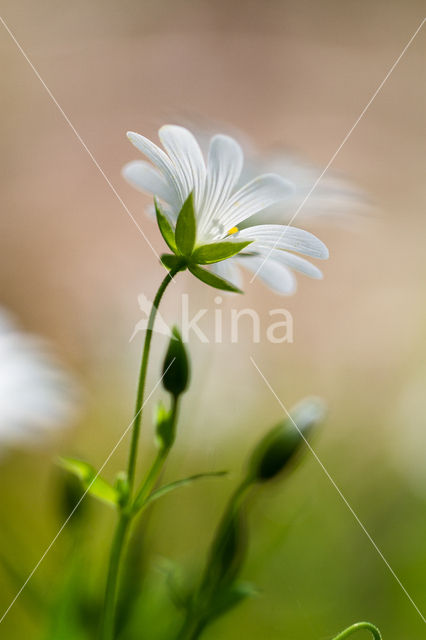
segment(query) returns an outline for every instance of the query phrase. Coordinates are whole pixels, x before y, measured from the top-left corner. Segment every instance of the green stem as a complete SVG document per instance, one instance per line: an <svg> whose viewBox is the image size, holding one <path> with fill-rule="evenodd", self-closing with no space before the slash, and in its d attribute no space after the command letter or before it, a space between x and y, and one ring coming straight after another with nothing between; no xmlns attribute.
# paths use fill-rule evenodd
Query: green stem
<svg viewBox="0 0 426 640"><path fill-rule="evenodd" d="M129 453L127 479L129 489L127 503L122 508L115 532L110 552L109 564L100 636L101 640L114 640L115 634L115 615L120 564L128 532L133 516L131 508L133 487L134 486L139 438L142 420L142 413L144 402L144 396L150 349L154 324L158 308L166 288L176 274L182 268L177 266L169 271L161 283L153 302L148 322L143 349L136 400L132 436Z"/></svg>
<svg viewBox="0 0 426 640"><path fill-rule="evenodd" d="M352 634L360 630L366 629L370 631L374 639L375 640L383 640L379 629L372 624L367 622L360 622L352 625L348 628L333 638L333 640L343 640L347 638Z"/></svg>
<svg viewBox="0 0 426 640"><path fill-rule="evenodd" d="M101 633L101 640L113 640L115 633L115 613L116 595L118 578L120 563L128 530L130 523L130 516L122 512L118 522L111 547L104 605Z"/></svg>
<svg viewBox="0 0 426 640"><path fill-rule="evenodd" d="M173 441L166 450L163 448L159 450L155 459L133 502L132 512L136 514L143 508L144 504L154 488L171 448ZM174 431L177 419L179 402L179 398L173 395L172 402L171 414L172 428Z"/></svg>
<svg viewBox="0 0 426 640"><path fill-rule="evenodd" d="M142 420L144 395L152 335L157 311L164 293L168 285L176 274L182 268L179 266L170 270L162 282L158 290L153 303L148 321L141 362L135 409L131 443L128 462L127 478L129 486L129 500L131 497L134 483L136 467L138 445Z"/></svg>

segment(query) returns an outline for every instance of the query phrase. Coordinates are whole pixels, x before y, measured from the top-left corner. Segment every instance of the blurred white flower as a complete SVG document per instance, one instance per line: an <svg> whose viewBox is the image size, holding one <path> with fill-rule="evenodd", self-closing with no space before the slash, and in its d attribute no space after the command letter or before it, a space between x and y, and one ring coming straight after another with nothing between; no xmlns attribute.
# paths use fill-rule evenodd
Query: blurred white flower
<svg viewBox="0 0 426 640"><path fill-rule="evenodd" d="M319 180L323 170L310 164L296 156L285 151L278 151L263 155L254 153L247 157L245 179L249 179L250 175L254 175L259 171L273 172L284 177L294 185L293 192L284 200L265 209L260 214L263 222L272 223L288 224L298 211L295 221L306 223L330 222L343 226L349 226L358 216L371 212L372 206L364 192L346 180L330 172L325 173ZM260 219L259 213L245 222L250 225L257 224Z"/></svg>
<svg viewBox="0 0 426 640"><path fill-rule="evenodd" d="M36 336L21 331L16 325L11 315L0 307L0 456L8 446L35 445L43 442L50 431L65 427L75 417L77 404L77 386L68 374L63 370L51 351L47 342Z"/></svg>

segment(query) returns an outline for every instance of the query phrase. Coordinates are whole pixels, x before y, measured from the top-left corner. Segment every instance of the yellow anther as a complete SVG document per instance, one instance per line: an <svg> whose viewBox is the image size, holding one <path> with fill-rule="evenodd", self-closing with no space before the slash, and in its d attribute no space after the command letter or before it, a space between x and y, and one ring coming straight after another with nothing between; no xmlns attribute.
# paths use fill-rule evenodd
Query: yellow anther
<svg viewBox="0 0 426 640"><path fill-rule="evenodd" d="M237 226L232 227L228 232L228 235L232 235L237 233L239 230Z"/></svg>

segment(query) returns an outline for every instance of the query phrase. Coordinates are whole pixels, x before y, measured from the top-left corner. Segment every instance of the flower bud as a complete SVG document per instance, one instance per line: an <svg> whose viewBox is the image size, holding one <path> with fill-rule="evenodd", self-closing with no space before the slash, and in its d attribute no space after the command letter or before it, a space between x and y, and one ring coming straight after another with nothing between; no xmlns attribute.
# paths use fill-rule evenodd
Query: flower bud
<svg viewBox="0 0 426 640"><path fill-rule="evenodd" d="M289 418L280 423L263 438L256 447L252 455L249 465L248 478L254 482L263 482L271 479L278 475L288 464L292 460L303 444L305 439L315 425L323 419L326 410L321 400L309 398L304 400L293 409L291 419Z"/></svg>
<svg viewBox="0 0 426 640"><path fill-rule="evenodd" d="M163 375L162 382L165 389L176 397L185 391L188 387L190 374L190 368L188 356L177 327L174 326L163 366Z"/></svg>

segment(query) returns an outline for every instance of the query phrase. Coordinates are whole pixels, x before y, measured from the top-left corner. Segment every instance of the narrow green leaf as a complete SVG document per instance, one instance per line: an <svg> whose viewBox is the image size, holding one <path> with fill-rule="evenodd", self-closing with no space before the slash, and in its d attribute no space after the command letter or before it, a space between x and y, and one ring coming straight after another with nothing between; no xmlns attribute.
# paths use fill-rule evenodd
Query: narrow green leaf
<svg viewBox="0 0 426 640"><path fill-rule="evenodd" d="M80 480L85 490L98 499L110 505L117 506L120 497L117 491L105 480L99 476L93 466L81 460L69 457L63 457L58 460L61 467L77 476Z"/></svg>
<svg viewBox="0 0 426 640"><path fill-rule="evenodd" d="M184 203L178 217L176 225L175 235L175 239L178 251L185 256L191 255L195 243L196 235L196 222L193 201L193 194L191 192Z"/></svg>
<svg viewBox="0 0 426 640"><path fill-rule="evenodd" d="M252 241L237 242L227 241L204 245L199 247L192 253L191 260L197 264L211 264L232 257L249 245Z"/></svg>
<svg viewBox="0 0 426 640"><path fill-rule="evenodd" d="M177 251L174 232L170 223L167 217L164 213L157 199L154 197L154 202L155 206L157 222L161 233L166 243L171 250L176 254Z"/></svg>
<svg viewBox="0 0 426 640"><path fill-rule="evenodd" d="M172 482L161 487L152 493L150 495L147 499L143 505L144 507L148 504L153 502L173 491L179 488L189 485L198 480L203 479L217 477L222 477L227 475L228 471L219 471L215 472L209 472L196 474L183 479Z"/></svg>
<svg viewBox="0 0 426 640"><path fill-rule="evenodd" d="M238 293L243 293L241 290L231 283L223 279L211 272L195 265L189 265L188 267L192 274L200 280L205 283L215 288L227 291Z"/></svg>

